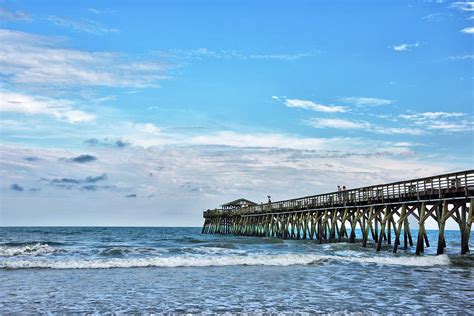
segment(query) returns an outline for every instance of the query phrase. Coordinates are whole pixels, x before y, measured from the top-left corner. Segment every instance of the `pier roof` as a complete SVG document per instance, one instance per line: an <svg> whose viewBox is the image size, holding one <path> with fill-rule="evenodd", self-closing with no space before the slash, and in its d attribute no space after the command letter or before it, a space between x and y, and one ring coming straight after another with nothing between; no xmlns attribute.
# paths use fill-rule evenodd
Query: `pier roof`
<svg viewBox="0 0 474 316"><path fill-rule="evenodd" d="M258 204L254 202L247 199L242 198L222 204L223 208L225 206L240 206L244 203L241 202L247 202L244 204L251 205L258 205Z"/></svg>

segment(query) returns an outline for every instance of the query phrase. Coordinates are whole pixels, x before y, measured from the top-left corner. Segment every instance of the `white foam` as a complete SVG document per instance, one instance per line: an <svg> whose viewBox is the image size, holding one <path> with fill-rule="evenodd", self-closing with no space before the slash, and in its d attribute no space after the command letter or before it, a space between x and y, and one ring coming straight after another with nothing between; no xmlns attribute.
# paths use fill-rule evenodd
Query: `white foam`
<svg viewBox="0 0 474 316"><path fill-rule="evenodd" d="M56 249L51 247L47 244L36 243L36 244L20 246L12 247L0 246L0 256L6 257L21 256L35 256L42 255L58 251Z"/></svg>
<svg viewBox="0 0 474 316"><path fill-rule="evenodd" d="M364 263L386 265L416 266L421 267L426 267L438 265L450 265L451 261L447 255L431 256L419 256L407 255L409 256L397 257L399 256L385 257L380 256L368 257L341 257L343 260L353 262L360 263Z"/></svg>
<svg viewBox="0 0 474 316"><path fill-rule="evenodd" d="M192 249L201 253L213 255L220 255L243 254L247 253L247 251L240 249L225 248L215 247L194 247Z"/></svg>
<svg viewBox="0 0 474 316"><path fill-rule="evenodd" d="M53 260L41 259L19 260L0 260L0 268L7 269L41 268L62 269L94 269L117 268L148 267L198 267L221 266L239 266L243 265L256 266L282 266L315 264L330 261L345 261L363 264L398 265L403 266L419 266L450 265L450 260L446 255L438 256L412 257L383 257L379 256L362 258L337 256L325 256L310 254L288 254L270 255L259 255L243 256L239 255L219 256L205 256L191 255L170 257L124 258L80 260Z"/></svg>

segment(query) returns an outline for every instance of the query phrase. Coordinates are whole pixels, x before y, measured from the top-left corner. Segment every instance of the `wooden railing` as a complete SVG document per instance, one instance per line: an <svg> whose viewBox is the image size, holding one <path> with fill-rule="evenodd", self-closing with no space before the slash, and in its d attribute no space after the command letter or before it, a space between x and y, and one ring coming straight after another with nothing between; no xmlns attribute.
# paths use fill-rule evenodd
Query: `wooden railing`
<svg viewBox="0 0 474 316"><path fill-rule="evenodd" d="M320 208L325 207L377 203L410 200L418 200L435 196L441 198L447 193L452 193L465 194L466 197L474 193L474 170L463 171L435 176L391 183L363 187L347 190L315 195L252 206L229 211L224 211L220 209L210 210L204 212L204 217L216 215L224 213L229 214L235 213L242 214L249 214L272 211L279 211L299 209Z"/></svg>

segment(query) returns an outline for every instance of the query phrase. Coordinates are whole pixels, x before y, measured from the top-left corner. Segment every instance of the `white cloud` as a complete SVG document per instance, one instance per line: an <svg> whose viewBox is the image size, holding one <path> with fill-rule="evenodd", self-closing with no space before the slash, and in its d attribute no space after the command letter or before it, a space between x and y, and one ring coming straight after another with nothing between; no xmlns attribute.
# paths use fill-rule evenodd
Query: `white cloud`
<svg viewBox="0 0 474 316"><path fill-rule="evenodd" d="M81 31L97 35L110 33L114 33L118 32L118 29L110 28L97 22L91 20L83 19L79 21L72 20L67 18L56 16L50 16L46 19L56 25L71 28L78 31Z"/></svg>
<svg viewBox="0 0 474 316"><path fill-rule="evenodd" d="M314 118L307 121L307 124L315 128L328 128L352 130L361 130L380 134L395 135L411 135L415 136L431 134L437 131L445 133L470 132L474 131L474 118L465 113L457 112L423 112L421 113L401 114L394 118L384 115L378 115L377 117L394 122L398 122L398 126L392 126L372 123L360 120L335 119L331 118Z"/></svg>
<svg viewBox="0 0 474 316"><path fill-rule="evenodd" d="M251 59L277 60L292 61L293 61L309 57L313 57L317 55L317 53L298 53L286 54L282 53L284 54L251 54L246 56L246 58Z"/></svg>
<svg viewBox="0 0 474 316"><path fill-rule="evenodd" d="M448 17L450 17L453 15L446 13L431 13L433 14L429 14L421 18L423 20L431 22L439 22L443 20Z"/></svg>
<svg viewBox="0 0 474 316"><path fill-rule="evenodd" d="M140 132L152 134L156 134L160 133L161 130L155 125L151 123L134 123L128 122L127 124L135 129Z"/></svg>
<svg viewBox="0 0 474 316"><path fill-rule="evenodd" d="M22 21L27 21L31 20L31 16L28 14L24 12L19 10L15 11L11 11L5 8L0 8L0 18L5 19L3 20Z"/></svg>
<svg viewBox="0 0 474 316"><path fill-rule="evenodd" d="M166 78L164 73L168 66L160 62L152 61L133 60L129 57L112 52L90 52L73 49L66 49L58 47L58 39L50 37L40 36L34 34L4 29L0 29L0 73L7 77L14 83L40 85L48 87L52 85L74 86L78 85L89 86L132 87L136 88L145 87L157 87L159 81Z"/></svg>
<svg viewBox="0 0 474 316"><path fill-rule="evenodd" d="M332 128L336 129L357 130L363 130L365 131L391 135L395 134L418 135L422 135L426 132L418 128L407 128L393 127L377 125L370 123L366 121L358 121L342 119L333 119L317 118L313 118L306 123L311 126L315 128Z"/></svg>
<svg viewBox="0 0 474 316"><path fill-rule="evenodd" d="M284 102L287 107L294 108L298 108L307 109L320 112L333 113L340 113L345 112L347 111L346 107L333 105L324 105L313 102L313 101L297 99L285 99Z"/></svg>
<svg viewBox="0 0 474 316"><path fill-rule="evenodd" d="M467 27L461 30L462 33L470 34L474 34L474 27Z"/></svg>
<svg viewBox="0 0 474 316"><path fill-rule="evenodd" d="M400 116L401 118L410 119L431 119L448 118L465 116L465 113L457 112L421 112L423 113L407 114L401 114Z"/></svg>
<svg viewBox="0 0 474 316"><path fill-rule="evenodd" d="M91 100L91 101L95 103L102 103L116 100L116 97L111 95L107 95L109 96L95 97Z"/></svg>
<svg viewBox="0 0 474 316"><path fill-rule="evenodd" d="M474 2L470 1L464 1L462 2L458 1L460 2L455 2L451 4L451 7L462 11L474 11Z"/></svg>
<svg viewBox="0 0 474 316"><path fill-rule="evenodd" d="M92 8L88 8L87 10L92 13L97 15L104 14L110 14L115 13L115 10L109 9L100 9Z"/></svg>
<svg viewBox="0 0 474 316"><path fill-rule="evenodd" d="M70 100L54 99L22 94L2 91L0 94L0 111L18 113L29 115L45 115L53 117L56 119L66 121L70 123L78 123L87 122L95 120L95 116L91 114L73 108L73 104Z"/></svg>
<svg viewBox="0 0 474 316"><path fill-rule="evenodd" d="M351 104L361 107L366 106L376 106L389 105L393 103L395 101L388 99L381 98L367 97L346 97L340 99L341 102L345 102Z"/></svg>
<svg viewBox="0 0 474 316"><path fill-rule="evenodd" d="M244 147L277 148L306 149L311 150L322 149L326 147L329 142L334 141L334 139L294 137L282 134L264 133L266 134L245 134L228 131L223 131L214 134L195 136L184 142L194 145L216 145L238 147Z"/></svg>
<svg viewBox="0 0 474 316"><path fill-rule="evenodd" d="M366 129L370 127L370 124L364 121L355 121L343 119L331 119L315 118L310 120L309 121L309 125L316 128L325 128L348 129Z"/></svg>
<svg viewBox="0 0 474 316"><path fill-rule="evenodd" d="M416 135L423 135L427 133L423 130L418 128L411 128L403 127L401 128L397 127L393 127L377 126L372 129L376 132L382 134L395 135L393 134Z"/></svg>
<svg viewBox="0 0 474 316"><path fill-rule="evenodd" d="M241 52L233 50L211 50L207 48L199 48L195 49L191 49L185 50L181 49L177 49L166 51L157 51L157 54L171 58L188 59L202 59L206 58L221 59L231 59L254 60L269 60L292 61L313 57L319 55L320 51L313 50L308 52L280 53L273 52L269 53L257 53Z"/></svg>
<svg viewBox="0 0 474 316"><path fill-rule="evenodd" d="M474 131L474 118L470 116L465 113L455 112L423 112L421 113L405 114L399 115L399 118L406 120L419 127L428 130L436 130L441 131L445 133L466 132L470 132Z"/></svg>
<svg viewBox="0 0 474 316"><path fill-rule="evenodd" d="M470 54L472 55L466 55L454 56L450 56L449 59L454 60L463 60L474 59L474 54Z"/></svg>
<svg viewBox="0 0 474 316"><path fill-rule="evenodd" d="M407 51L411 49L409 48L418 47L419 45L419 43L417 42L413 44L404 43L397 45L392 46L393 50L398 51Z"/></svg>

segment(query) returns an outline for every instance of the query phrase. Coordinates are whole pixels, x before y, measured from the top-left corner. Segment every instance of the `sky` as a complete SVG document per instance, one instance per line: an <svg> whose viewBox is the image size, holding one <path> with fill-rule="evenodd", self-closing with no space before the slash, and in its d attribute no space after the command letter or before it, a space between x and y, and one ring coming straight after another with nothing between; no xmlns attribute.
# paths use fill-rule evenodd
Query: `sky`
<svg viewBox="0 0 474 316"><path fill-rule="evenodd" d="M163 226L201 226L202 211L241 197L260 202L270 195L273 201L334 191L339 184L351 188L470 169L474 166L474 119L473 70L474 2L444 1L45 1L0 0L0 226L30 225Z"/></svg>

